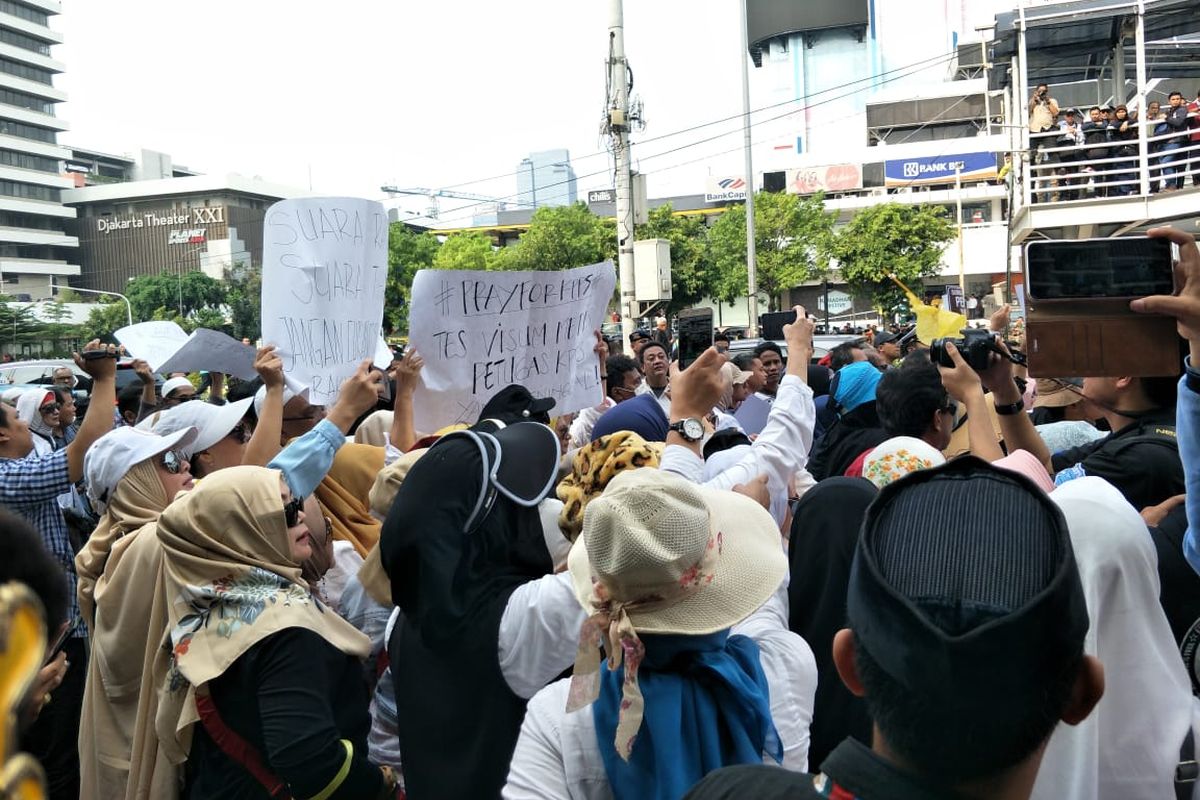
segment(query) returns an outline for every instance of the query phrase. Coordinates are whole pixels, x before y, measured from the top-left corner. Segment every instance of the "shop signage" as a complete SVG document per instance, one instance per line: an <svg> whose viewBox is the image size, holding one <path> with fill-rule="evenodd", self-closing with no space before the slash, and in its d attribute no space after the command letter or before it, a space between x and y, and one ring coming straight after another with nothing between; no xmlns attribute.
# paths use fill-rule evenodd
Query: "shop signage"
<svg viewBox="0 0 1200 800"><path fill-rule="evenodd" d="M797 194L811 194L819 192L841 192L862 189L862 173L861 166L857 164L837 164L787 170L786 192Z"/></svg>
<svg viewBox="0 0 1200 800"><path fill-rule="evenodd" d="M206 241L206 234L204 228L197 228L195 229L178 229L169 231L168 245L189 244L204 244Z"/></svg>
<svg viewBox="0 0 1200 800"><path fill-rule="evenodd" d="M107 234L113 231L158 227L170 227L224 223L224 206L214 208L198 208L183 212L173 212L162 214L151 212L124 218L101 217L96 220L98 233Z"/></svg>
<svg viewBox="0 0 1200 800"><path fill-rule="evenodd" d="M589 205L596 204L615 203L615 189L604 189L602 190L593 190L588 192L587 197L587 202Z"/></svg>
<svg viewBox="0 0 1200 800"><path fill-rule="evenodd" d="M831 314L840 314L851 310L853 305L853 299L848 293L836 290L828 291L828 312ZM822 293L818 295L818 309L822 311L826 311L826 294Z"/></svg>
<svg viewBox="0 0 1200 800"><path fill-rule="evenodd" d="M747 184L742 176L720 176L708 178L705 197L705 202L720 202L738 200L745 200L747 191Z"/></svg>
<svg viewBox="0 0 1200 800"><path fill-rule="evenodd" d="M889 187L928 184L940 184L955 183L957 172L964 181L970 180L975 181L994 178L997 174L995 154L982 152L885 161L885 185Z"/></svg>

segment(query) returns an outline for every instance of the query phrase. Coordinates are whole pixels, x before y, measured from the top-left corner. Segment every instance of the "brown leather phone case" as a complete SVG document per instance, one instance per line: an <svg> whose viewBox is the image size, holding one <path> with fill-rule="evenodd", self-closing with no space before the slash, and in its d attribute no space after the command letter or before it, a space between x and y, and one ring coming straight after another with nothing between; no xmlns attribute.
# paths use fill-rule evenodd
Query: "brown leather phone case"
<svg viewBox="0 0 1200 800"><path fill-rule="evenodd" d="M1089 376L1140 377L1178 375L1181 369L1179 343L1175 318L1140 314L1130 311L1128 299L1107 299L1035 301L1030 298L1026 328L1026 348L1030 373L1034 377L1085 377Z"/></svg>

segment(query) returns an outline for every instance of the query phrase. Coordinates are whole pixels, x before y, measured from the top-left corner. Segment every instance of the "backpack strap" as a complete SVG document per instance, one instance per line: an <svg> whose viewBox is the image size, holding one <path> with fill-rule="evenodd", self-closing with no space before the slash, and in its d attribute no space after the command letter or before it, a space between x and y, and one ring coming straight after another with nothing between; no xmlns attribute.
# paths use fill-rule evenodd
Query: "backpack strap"
<svg viewBox="0 0 1200 800"><path fill-rule="evenodd" d="M292 800L287 784L269 769L254 746L226 725L220 716L210 695L197 693L195 698L201 723L205 730L221 752L248 771L251 775L267 792L273 800Z"/></svg>
<svg viewBox="0 0 1200 800"><path fill-rule="evenodd" d="M464 533L468 534L476 530L490 512L496 499L495 477L498 470L501 455L499 445L492 436L465 429L450 432L442 436L434 446L453 437L469 439L478 449L482 463L482 473L479 477L479 493L470 516L464 526ZM496 451L493 458L489 450L489 445Z"/></svg>

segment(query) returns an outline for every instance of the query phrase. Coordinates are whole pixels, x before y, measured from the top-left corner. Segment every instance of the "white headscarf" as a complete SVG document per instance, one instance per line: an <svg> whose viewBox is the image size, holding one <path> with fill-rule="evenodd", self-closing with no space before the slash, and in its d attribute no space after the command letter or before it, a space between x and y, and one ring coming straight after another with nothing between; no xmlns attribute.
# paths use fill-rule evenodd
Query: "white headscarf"
<svg viewBox="0 0 1200 800"><path fill-rule="evenodd" d="M1143 519L1111 484L1098 477L1083 477L1057 488L1050 497L1062 510L1067 521L1091 620L1084 651L1103 662L1106 683L1103 697L1088 718L1077 726L1059 725L1051 737L1031 797L1035 800L1130 800L1174 798L1173 777L1185 733L1200 720L1186 670L1160 603L1156 552Z"/></svg>

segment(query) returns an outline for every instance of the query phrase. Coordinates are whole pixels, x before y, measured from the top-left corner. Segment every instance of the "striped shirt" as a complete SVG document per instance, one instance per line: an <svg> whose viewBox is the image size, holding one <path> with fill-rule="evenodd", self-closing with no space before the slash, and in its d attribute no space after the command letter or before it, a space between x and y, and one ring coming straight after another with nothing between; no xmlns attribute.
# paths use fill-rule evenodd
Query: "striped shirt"
<svg viewBox="0 0 1200 800"><path fill-rule="evenodd" d="M0 503L27 519L38 531L47 550L62 566L68 581L68 619L75 628L75 636L86 637L86 627L78 622L81 618L77 598L77 577L74 565L74 555L70 543L66 524L56 498L71 489L67 459L66 448L44 455L31 454L23 459L0 459Z"/></svg>

